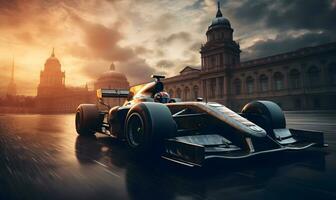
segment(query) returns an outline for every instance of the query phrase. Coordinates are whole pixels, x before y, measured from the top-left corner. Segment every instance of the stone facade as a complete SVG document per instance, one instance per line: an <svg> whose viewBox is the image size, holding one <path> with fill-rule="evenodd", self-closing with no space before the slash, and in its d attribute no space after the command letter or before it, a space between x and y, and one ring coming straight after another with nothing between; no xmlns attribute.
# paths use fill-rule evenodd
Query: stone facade
<svg viewBox="0 0 336 200"><path fill-rule="evenodd" d="M285 110L336 109L336 43L330 43L313 47L307 47L285 53L243 62L240 62L240 46L234 41L232 36L233 30L228 20L222 16L219 8L216 17L212 22L206 33L207 41L201 48L200 52L201 56L201 69L188 66L181 71L179 75L165 79L165 89L173 97L181 98L183 100L190 101L194 100L198 97L202 97L207 101L213 101L221 103L237 111L241 110L244 105L249 102L257 99L262 100L271 100L275 102Z"/></svg>

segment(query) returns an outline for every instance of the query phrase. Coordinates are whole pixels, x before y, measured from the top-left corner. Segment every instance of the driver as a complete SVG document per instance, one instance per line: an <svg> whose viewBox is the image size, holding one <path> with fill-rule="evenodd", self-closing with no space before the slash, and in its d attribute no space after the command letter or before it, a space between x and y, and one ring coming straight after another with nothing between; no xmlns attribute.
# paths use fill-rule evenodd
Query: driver
<svg viewBox="0 0 336 200"><path fill-rule="evenodd" d="M164 103L169 103L170 101L170 97L168 93L166 92L162 92L164 91L160 92L159 92L154 95L154 100L155 102Z"/></svg>

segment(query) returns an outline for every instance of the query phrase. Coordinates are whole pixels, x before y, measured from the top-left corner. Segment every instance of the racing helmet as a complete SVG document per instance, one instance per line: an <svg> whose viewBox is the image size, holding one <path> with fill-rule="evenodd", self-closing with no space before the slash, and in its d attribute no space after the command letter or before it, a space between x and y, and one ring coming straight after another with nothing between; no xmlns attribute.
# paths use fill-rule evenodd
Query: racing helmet
<svg viewBox="0 0 336 200"><path fill-rule="evenodd" d="M164 91L160 92L159 92L154 95L154 101L157 102L164 103L168 103L170 101L170 97L168 93L166 92L162 92Z"/></svg>

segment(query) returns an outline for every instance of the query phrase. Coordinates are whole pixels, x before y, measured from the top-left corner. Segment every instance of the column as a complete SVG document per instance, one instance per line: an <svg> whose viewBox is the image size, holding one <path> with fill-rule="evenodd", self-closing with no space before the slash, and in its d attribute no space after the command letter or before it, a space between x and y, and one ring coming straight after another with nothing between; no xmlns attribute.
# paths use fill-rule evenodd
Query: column
<svg viewBox="0 0 336 200"><path fill-rule="evenodd" d="M328 72L328 70L327 66L325 62L320 62L321 64L321 79L322 79L321 81L322 85L320 86L324 87L322 86L327 86L330 79Z"/></svg>
<svg viewBox="0 0 336 200"><path fill-rule="evenodd" d="M300 69L300 73L301 87L305 93L305 91L307 86L306 81L307 83L306 79L306 75L305 64L301 64Z"/></svg>
<svg viewBox="0 0 336 200"><path fill-rule="evenodd" d="M207 98L207 91L206 84L206 80L202 80L201 84L202 96L204 100Z"/></svg>
<svg viewBox="0 0 336 200"><path fill-rule="evenodd" d="M223 90L223 96L226 97L230 94L227 94L230 92L230 88L228 87L230 87L229 80L228 76L226 74L223 78L223 85L224 83Z"/></svg>
<svg viewBox="0 0 336 200"><path fill-rule="evenodd" d="M284 89L287 89L285 90L289 89L289 86L288 79L289 81L288 77L288 73L289 73L288 69L283 72L284 76Z"/></svg>
<svg viewBox="0 0 336 200"><path fill-rule="evenodd" d="M266 74L268 74L269 81L268 85L269 83L268 87L268 91L273 91L273 76L272 71L270 71Z"/></svg>
<svg viewBox="0 0 336 200"><path fill-rule="evenodd" d="M207 93L206 97L208 100L213 97L210 97L211 91L211 79L206 79L206 91Z"/></svg>
<svg viewBox="0 0 336 200"><path fill-rule="evenodd" d="M247 94L246 87L246 76L245 76L241 78L241 95L246 95Z"/></svg>
<svg viewBox="0 0 336 200"><path fill-rule="evenodd" d="M255 74L254 78L255 80L254 94L260 95L259 94L261 91L260 78L259 80L260 74Z"/></svg>
<svg viewBox="0 0 336 200"><path fill-rule="evenodd" d="M215 98L218 99L220 98L220 77L216 77L215 80L216 78L216 83L215 94Z"/></svg>

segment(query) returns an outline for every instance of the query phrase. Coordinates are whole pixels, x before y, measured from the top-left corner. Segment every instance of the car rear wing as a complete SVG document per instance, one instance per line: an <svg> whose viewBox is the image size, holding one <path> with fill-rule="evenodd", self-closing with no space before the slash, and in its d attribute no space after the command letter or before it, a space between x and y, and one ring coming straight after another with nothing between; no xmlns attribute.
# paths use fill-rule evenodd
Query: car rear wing
<svg viewBox="0 0 336 200"><path fill-rule="evenodd" d="M97 96L99 99L106 98L127 98L130 92L128 91L130 90L122 89L98 89L97 92Z"/></svg>

